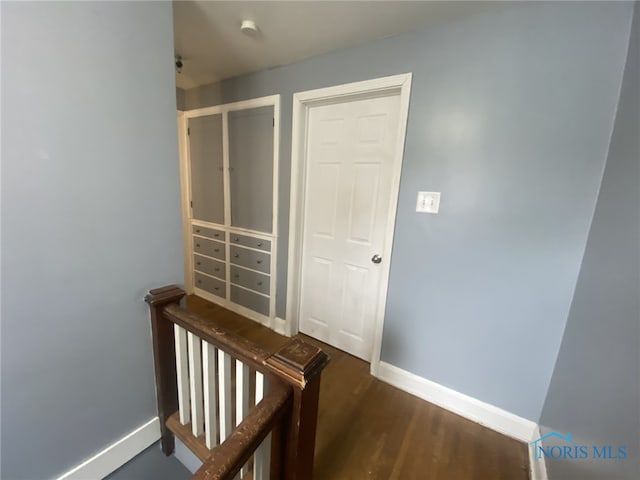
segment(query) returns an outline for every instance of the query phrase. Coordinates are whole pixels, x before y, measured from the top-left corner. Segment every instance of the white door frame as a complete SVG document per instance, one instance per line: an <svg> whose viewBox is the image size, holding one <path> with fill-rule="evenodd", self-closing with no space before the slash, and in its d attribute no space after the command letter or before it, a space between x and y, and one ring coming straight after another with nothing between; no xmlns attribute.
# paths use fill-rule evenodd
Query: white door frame
<svg viewBox="0 0 640 480"><path fill-rule="evenodd" d="M399 189L409 105L412 73L403 74L319 89L295 93L293 97L293 107L289 236L289 252L286 313L287 331L291 336L299 332L299 322L302 255L302 244L304 224L305 184L307 166L306 145L309 108L318 105L336 103L343 99L362 96L371 97L387 95L399 95L400 101L399 129L395 151L388 216L385 232L385 243L382 251L383 261L376 314L371 362L371 374L377 375L380 358L391 257Z"/></svg>

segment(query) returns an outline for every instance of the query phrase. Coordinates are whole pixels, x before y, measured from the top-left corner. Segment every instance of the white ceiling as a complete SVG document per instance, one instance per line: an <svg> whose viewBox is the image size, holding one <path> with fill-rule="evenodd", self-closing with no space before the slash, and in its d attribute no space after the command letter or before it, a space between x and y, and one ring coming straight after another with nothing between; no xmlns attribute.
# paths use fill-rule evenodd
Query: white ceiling
<svg viewBox="0 0 640 480"><path fill-rule="evenodd" d="M177 86L186 89L215 82L227 78L301 60L312 56L395 34L451 21L474 14L505 7L509 2L416 1L412 2L394 1L209 1L174 1L174 25L175 51L183 57L184 66L181 74L176 76ZM252 38L239 31L243 19L255 20L260 33Z"/></svg>

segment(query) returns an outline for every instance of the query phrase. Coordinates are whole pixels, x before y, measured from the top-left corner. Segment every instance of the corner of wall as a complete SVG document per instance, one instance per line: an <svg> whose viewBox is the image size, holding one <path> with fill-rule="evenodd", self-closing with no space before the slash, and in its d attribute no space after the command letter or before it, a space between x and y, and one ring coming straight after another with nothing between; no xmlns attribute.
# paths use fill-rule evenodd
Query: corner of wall
<svg viewBox="0 0 640 480"><path fill-rule="evenodd" d="M529 457L529 476L530 480L548 480L548 476L546 466L545 457L543 456L537 459L535 457L535 450L531 444L533 441L538 440L542 436L539 424L535 429L528 445L527 445Z"/></svg>

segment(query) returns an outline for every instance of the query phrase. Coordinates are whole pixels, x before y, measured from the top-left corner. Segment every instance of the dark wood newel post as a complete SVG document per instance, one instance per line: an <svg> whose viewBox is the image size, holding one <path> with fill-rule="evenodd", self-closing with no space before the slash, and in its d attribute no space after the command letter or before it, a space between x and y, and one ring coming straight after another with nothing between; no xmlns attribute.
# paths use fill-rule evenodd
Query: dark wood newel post
<svg viewBox="0 0 640 480"><path fill-rule="evenodd" d="M167 305L180 302L186 293L176 285L172 285L152 290L146 295L145 300L150 305L150 311L156 383L158 416L160 423L162 452L166 455L170 455L174 449L174 437L171 431L167 428L166 423L169 416L178 410L177 387L175 356L174 329L173 323L163 317L162 311Z"/></svg>
<svg viewBox="0 0 640 480"><path fill-rule="evenodd" d="M293 387L293 401L291 415L286 417L279 427L274 430L272 441L271 478L290 480L311 480L312 477L321 373L330 358L320 349L296 337L292 339L265 362L272 372L284 380Z"/></svg>

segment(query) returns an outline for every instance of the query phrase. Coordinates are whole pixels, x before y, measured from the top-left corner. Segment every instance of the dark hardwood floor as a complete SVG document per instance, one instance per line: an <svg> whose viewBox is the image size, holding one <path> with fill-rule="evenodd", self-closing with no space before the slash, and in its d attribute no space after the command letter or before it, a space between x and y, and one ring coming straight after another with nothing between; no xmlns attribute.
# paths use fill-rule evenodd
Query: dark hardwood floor
<svg viewBox="0 0 640 480"><path fill-rule="evenodd" d="M314 480L421 480L426 479L441 480L528 480L528 457L526 445L415 397L376 379L369 374L369 364L348 354L316 340L305 336L306 340L322 347L332 358L322 377L314 472ZM195 296L190 296L186 301L189 310L213 321L218 325L245 337L268 350L275 350L285 342L285 338L254 322Z"/></svg>

